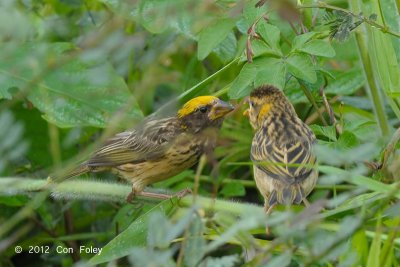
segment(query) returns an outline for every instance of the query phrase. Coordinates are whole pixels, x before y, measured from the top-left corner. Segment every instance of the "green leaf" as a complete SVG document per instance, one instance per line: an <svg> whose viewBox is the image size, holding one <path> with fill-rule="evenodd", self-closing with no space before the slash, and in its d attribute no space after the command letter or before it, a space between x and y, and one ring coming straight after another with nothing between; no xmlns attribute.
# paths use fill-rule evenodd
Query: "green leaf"
<svg viewBox="0 0 400 267"><path fill-rule="evenodd" d="M280 51L279 40L280 42L280 32L279 28L273 25L265 23L259 23L257 26L257 31L260 35L270 47L276 51Z"/></svg>
<svg viewBox="0 0 400 267"><path fill-rule="evenodd" d="M228 93L229 97L233 99L237 99L249 94L253 87L264 84L271 84L276 86L280 88L284 88L285 82L286 70L284 62L280 59L276 58L264 57L260 57L255 59L252 63L246 63L239 74L233 82Z"/></svg>
<svg viewBox="0 0 400 267"><path fill-rule="evenodd" d="M250 87L254 81L255 78L257 73L256 70L257 66L254 62L252 63L246 63L243 67L239 74L233 82L228 92L228 96L232 99L237 99L242 97L246 95L251 91L251 87Z"/></svg>
<svg viewBox="0 0 400 267"><path fill-rule="evenodd" d="M224 256L219 258L209 257L208 257L203 261L206 262L206 267L231 267L236 266L236 264L239 260L239 259L238 255L230 255L228 256Z"/></svg>
<svg viewBox="0 0 400 267"><path fill-rule="evenodd" d="M220 58L223 63L226 63L230 61L235 57L237 49L237 41L235 35L231 31L226 38L218 45L213 49L213 52Z"/></svg>
<svg viewBox="0 0 400 267"><path fill-rule="evenodd" d="M369 18L370 20L375 21L376 21L377 17L377 14L374 13L370 15Z"/></svg>
<svg viewBox="0 0 400 267"><path fill-rule="evenodd" d="M170 12L173 10L173 6L170 1L166 0L141 0L139 6L139 11L140 21L143 26L150 32L155 34L164 32L170 25L171 20L168 20L172 17L168 14L174 14L174 12Z"/></svg>
<svg viewBox="0 0 400 267"><path fill-rule="evenodd" d="M16 88L28 91L28 98L34 106L44 113L44 118L60 127L86 126L105 127L107 123L115 112L122 110L129 103L129 108L126 114L128 122L137 121L142 118L142 114L133 96L129 91L123 79L116 73L111 65L107 61L97 62L89 62L67 53L75 48L70 43L26 43L12 46L7 44L2 46L3 52L0 59L0 88Z"/></svg>
<svg viewBox="0 0 400 267"><path fill-rule="evenodd" d="M316 32L309 32L307 33L295 36L294 40L293 38L292 49L297 49L304 45L307 41L309 41L315 34L316 36Z"/></svg>
<svg viewBox="0 0 400 267"><path fill-rule="evenodd" d="M347 131L344 131L339 137L337 143L336 141L335 146L339 149L347 149L356 147L359 143L359 142L355 134L351 132Z"/></svg>
<svg viewBox="0 0 400 267"><path fill-rule="evenodd" d="M122 231L126 229L132 222L134 220L143 212L143 209L139 209L134 205L129 204L122 206L115 215L111 224L109 225L118 225L119 229L119 231Z"/></svg>
<svg viewBox="0 0 400 267"><path fill-rule="evenodd" d="M149 211L141 216L136 220L125 230L103 247L101 254L98 254L91 258L89 262L91 264L98 264L111 261L120 258L124 256L129 255L133 248L141 246L146 247L149 225L151 215L155 212L159 212L168 216L175 212L177 208L177 198L173 196L173 198L165 200L157 205Z"/></svg>
<svg viewBox="0 0 400 267"><path fill-rule="evenodd" d="M400 74L399 76L400 65L395 55L395 50L392 42L390 36L379 31L373 28L368 28L369 37L368 47L371 60L373 66L377 73L377 78L382 88L386 93L393 92L400 92ZM388 102L396 114L399 119L400 117L400 98L388 98Z"/></svg>
<svg viewBox="0 0 400 267"><path fill-rule="evenodd" d="M21 8L18 8L19 4L13 4L12 1L2 1L0 5L0 38L1 42L8 41L15 41L24 42L30 39L35 38L36 35L38 35L35 23L32 23L31 16L29 16L27 11ZM0 91L1 94L1 88Z"/></svg>
<svg viewBox="0 0 400 267"><path fill-rule="evenodd" d="M328 139L332 141L336 141L337 140L336 135L336 131L334 126L322 126L314 124L310 126L316 136L322 136L320 135L327 137Z"/></svg>
<svg viewBox="0 0 400 267"><path fill-rule="evenodd" d="M367 177L354 173L338 168L330 166L321 166L317 166L320 171L328 175L335 175L345 177L347 182L369 190L373 192L377 192L381 193L386 194L393 191L394 187L390 185L385 184ZM400 193L398 192L393 195L398 199L400 199Z"/></svg>
<svg viewBox="0 0 400 267"><path fill-rule="evenodd" d="M315 70L311 60L309 56L305 54L292 54L286 61L287 66L287 70L294 76L298 78L307 81L305 82L313 83L317 81L317 78Z"/></svg>
<svg viewBox="0 0 400 267"><path fill-rule="evenodd" d="M226 38L232 29L235 25L235 20L227 18L229 19L222 19L217 21L211 25L205 28L201 31L199 35L198 46L198 60L202 60L207 57L212 50Z"/></svg>
<svg viewBox="0 0 400 267"><path fill-rule="evenodd" d="M201 217L195 214L191 221L189 229L189 233L186 240L184 251L185 251L184 256L184 260L185 266L196 266L201 260L204 256L205 252L206 241L203 237L204 231L204 226Z"/></svg>
<svg viewBox="0 0 400 267"><path fill-rule="evenodd" d="M377 222L375 235L370 247L369 253L368 254L368 258L366 267L370 267L381 266L380 262L381 246L381 220L381 216L377 216L378 221Z"/></svg>
<svg viewBox="0 0 400 267"><path fill-rule="evenodd" d="M268 60L258 72L255 78L255 87L265 84L268 84L276 86L278 88L283 89L285 86L286 71L286 67L284 63L281 59L269 58L268 59Z"/></svg>
<svg viewBox="0 0 400 267"><path fill-rule="evenodd" d="M368 241L364 230L359 230L359 231L355 233L352 239L352 245L357 254L358 262L359 265L364 266L366 265L366 260L368 256Z"/></svg>
<svg viewBox="0 0 400 267"><path fill-rule="evenodd" d="M272 258L273 259L269 260L268 265L270 267L284 267L289 266L290 263L293 256L290 250L288 251L286 251L280 255L277 256Z"/></svg>
<svg viewBox="0 0 400 267"><path fill-rule="evenodd" d="M30 199L26 196L22 195L17 195L15 196L0 196L0 204L3 204L7 206L11 206L18 207L26 205L26 204L29 200Z"/></svg>
<svg viewBox="0 0 400 267"><path fill-rule="evenodd" d="M245 20L246 24L244 31L245 33L249 27L266 11L261 8L255 7L256 3L260 0L251 0L247 2L243 10L243 16Z"/></svg>
<svg viewBox="0 0 400 267"><path fill-rule="evenodd" d="M354 93L362 87L363 87L366 81L363 71L360 69L356 68L351 70L343 72L336 76L336 79L329 82L328 86L325 89L325 93L335 95L350 95Z"/></svg>
<svg viewBox="0 0 400 267"><path fill-rule="evenodd" d="M251 42L251 46L253 51L253 59L254 59L263 55L269 55L277 57L280 57L281 51L279 51L279 53L271 48L261 40L255 39L254 38Z"/></svg>
<svg viewBox="0 0 400 267"><path fill-rule="evenodd" d="M380 3L380 7L382 8L383 16L385 21L385 25L389 27L392 31L400 32L400 18L398 8L398 1L396 6L396 0L382 0ZM397 60L400 64L400 38L393 36L391 36L393 46L395 50Z"/></svg>
<svg viewBox="0 0 400 267"><path fill-rule="evenodd" d="M322 40L311 40L299 48L297 49L299 50L306 53L318 56L329 57L334 57L336 53L332 46L328 43Z"/></svg>
<svg viewBox="0 0 400 267"><path fill-rule="evenodd" d="M24 155L28 148L28 143L24 140L23 136L24 132L24 125L21 123L15 120L13 113L8 110L6 110L0 113L0 156L0 174L4 171L9 163L19 159Z"/></svg>
<svg viewBox="0 0 400 267"><path fill-rule="evenodd" d="M220 192L224 197L243 196L246 194L246 191L244 187L241 183L236 182L232 182L232 183L225 184Z"/></svg>

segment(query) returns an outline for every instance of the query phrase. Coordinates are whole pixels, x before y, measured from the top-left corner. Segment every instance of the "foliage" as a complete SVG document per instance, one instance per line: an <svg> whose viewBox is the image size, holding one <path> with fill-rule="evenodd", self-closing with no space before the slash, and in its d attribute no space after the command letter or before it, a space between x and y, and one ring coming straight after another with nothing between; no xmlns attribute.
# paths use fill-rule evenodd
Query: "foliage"
<svg viewBox="0 0 400 267"><path fill-rule="evenodd" d="M400 42L399 3L393 0L261 1L210 1L157 0L21 1L5 0L0 2L0 240L1 266L83 266L97 264L103 266L399 266L400 250L399 214L400 132ZM139 125L144 116L166 116L174 113L182 102L194 96L207 94L215 95L238 105L236 111L225 120L214 156L218 163L203 165L151 186L148 191L172 193L185 188L198 188L196 194L164 200L137 198L132 205L124 201L131 188L106 172L56 183L45 179L50 174L64 171L83 158L113 133ZM244 113L243 101L253 88L263 84L272 84L284 91L303 120L310 125L319 140L315 149L319 163L320 180L309 198L311 206L278 207L271 215L266 215L253 178L249 152L253 133ZM79 250L80 246L103 249L100 253ZM74 249L73 253L58 252L62 249ZM21 246L23 253L17 253L15 246ZM265 235L266 226L271 234Z"/></svg>

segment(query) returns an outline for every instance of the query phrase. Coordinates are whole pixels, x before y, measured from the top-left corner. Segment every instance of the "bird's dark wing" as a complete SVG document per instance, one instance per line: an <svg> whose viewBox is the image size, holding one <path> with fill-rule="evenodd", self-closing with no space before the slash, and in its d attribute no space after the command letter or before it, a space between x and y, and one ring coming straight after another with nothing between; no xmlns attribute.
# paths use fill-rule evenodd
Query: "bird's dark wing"
<svg viewBox="0 0 400 267"><path fill-rule="evenodd" d="M255 165L273 179L279 180L289 185L301 182L308 177L312 170L313 165L315 165L316 159L312 151L312 146L315 141L315 137L313 135L309 137L297 137L281 143L275 141L265 136L262 129L256 133L252 143L251 154L251 158Z"/></svg>
<svg viewBox="0 0 400 267"><path fill-rule="evenodd" d="M171 141L175 139L180 132L181 129L176 119L172 117L164 119L147 122L139 128L120 133L109 139L105 143L101 148L97 150L85 164L88 166L116 166L128 163L137 163L161 157L171 145Z"/></svg>

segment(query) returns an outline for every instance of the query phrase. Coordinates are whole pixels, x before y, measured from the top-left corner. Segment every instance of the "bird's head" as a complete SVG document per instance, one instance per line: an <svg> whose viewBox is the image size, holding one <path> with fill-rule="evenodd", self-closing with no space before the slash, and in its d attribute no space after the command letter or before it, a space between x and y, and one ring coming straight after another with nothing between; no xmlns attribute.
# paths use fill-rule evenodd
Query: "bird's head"
<svg viewBox="0 0 400 267"><path fill-rule="evenodd" d="M255 130L261 127L263 123L268 117L273 116L288 114L292 114L292 112L295 112L293 107L288 100L281 90L273 86L269 85L264 85L259 87L252 91L248 100L249 107L244 113L244 115L249 117L250 123Z"/></svg>
<svg viewBox="0 0 400 267"><path fill-rule="evenodd" d="M178 111L177 116L182 122L182 125L186 128L188 128L196 132L208 127L220 127L225 116L235 108L230 104L225 102L216 97L212 96L200 96L190 100L184 104L182 108Z"/></svg>

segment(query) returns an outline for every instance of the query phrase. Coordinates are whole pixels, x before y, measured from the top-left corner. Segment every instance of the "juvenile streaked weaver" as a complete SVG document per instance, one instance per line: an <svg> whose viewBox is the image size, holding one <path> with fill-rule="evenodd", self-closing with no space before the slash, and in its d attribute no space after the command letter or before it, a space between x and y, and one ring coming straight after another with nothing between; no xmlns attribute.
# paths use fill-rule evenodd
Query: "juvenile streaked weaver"
<svg viewBox="0 0 400 267"><path fill-rule="evenodd" d="M293 106L282 92L278 89L269 85L264 85L251 92L249 99L249 108L244 112L249 118L250 123L255 130L255 134L252 142L251 151L251 159L254 164L254 177L257 187L265 200L265 209L268 214L276 204L298 204L302 202L307 203L306 197L310 194L316 183L319 174L315 168L316 162L316 158L312 150L313 145L316 141L316 137L309 127L298 117Z"/></svg>

